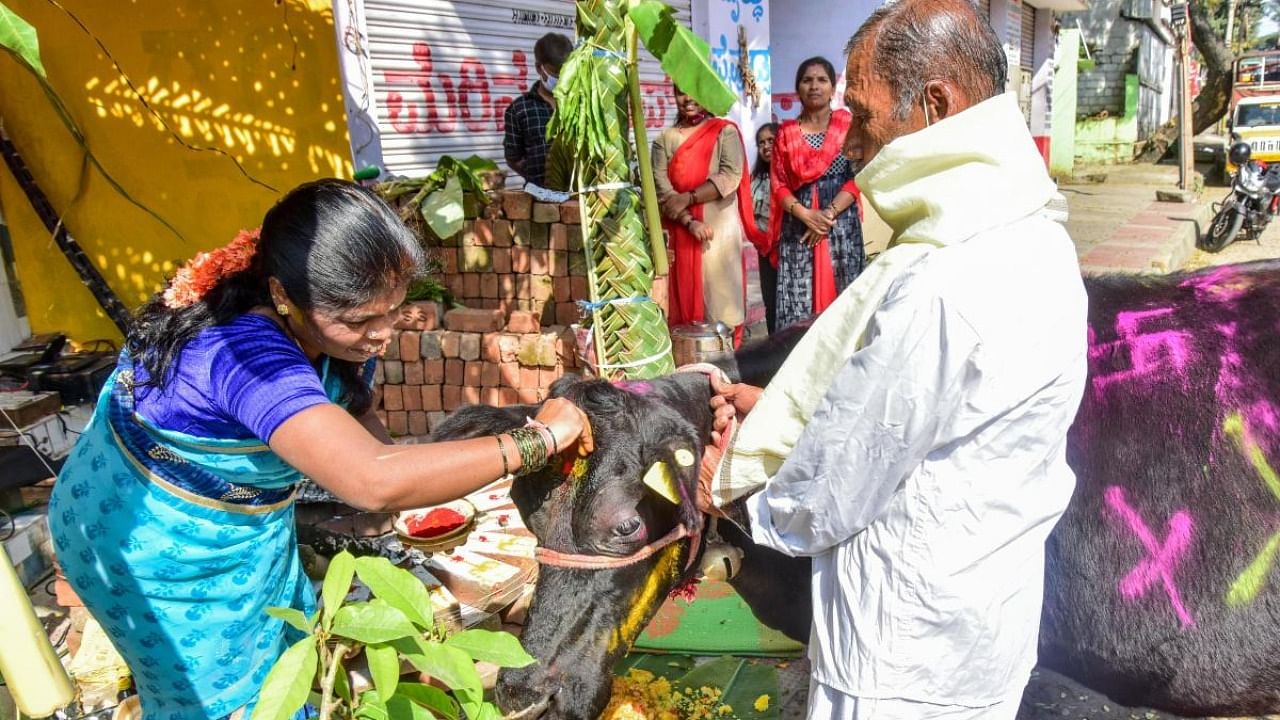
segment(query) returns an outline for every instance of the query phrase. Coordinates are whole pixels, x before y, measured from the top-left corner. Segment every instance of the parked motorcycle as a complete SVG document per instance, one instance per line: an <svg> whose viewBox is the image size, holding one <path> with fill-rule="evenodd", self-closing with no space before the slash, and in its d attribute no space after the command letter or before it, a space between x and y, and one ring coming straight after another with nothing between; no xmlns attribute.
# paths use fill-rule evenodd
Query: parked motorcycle
<svg viewBox="0 0 1280 720"><path fill-rule="evenodd" d="M1251 159L1251 149L1248 143L1236 142L1229 148L1229 160L1237 169L1233 177L1231 194L1218 205L1207 233L1202 239L1201 249L1213 253L1219 252L1233 242L1243 230L1245 240L1259 238L1269 223L1280 211L1280 162L1268 165Z"/></svg>

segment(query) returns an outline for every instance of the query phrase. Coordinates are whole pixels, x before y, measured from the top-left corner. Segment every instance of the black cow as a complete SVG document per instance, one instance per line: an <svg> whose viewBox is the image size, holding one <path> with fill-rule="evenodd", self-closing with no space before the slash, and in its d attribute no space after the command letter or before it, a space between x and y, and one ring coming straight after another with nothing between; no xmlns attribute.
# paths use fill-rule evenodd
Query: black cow
<svg viewBox="0 0 1280 720"><path fill-rule="evenodd" d="M1280 541L1280 329L1280 260L1161 277L1090 280L1090 381L1070 437L1068 460L1078 476L1077 492L1049 542L1040 661L1125 704L1150 706L1188 716L1280 713ZM542 545L561 552L621 557L666 534L679 522L700 526L691 504L697 467L679 467L677 451L700 452L709 432L709 383L700 375L677 376L619 387L597 380L562 380L552 390L580 404L594 423L598 448L584 468L554 468L516 483L513 498ZM506 672L500 679L499 701L513 711L550 699L547 717L592 720L608 701L610 671L670 590L688 574L688 541L631 566L606 570L575 570L544 566L524 634L525 645L541 662L530 669ZM721 522L727 540L746 552L734 586L764 623L805 641L808 633L809 564L751 545L743 535ZM493 433L520 425L532 409L471 407L458 411L436 433L441 438ZM739 353L740 375L759 384L768 378L798 339L798 330ZM640 482L654 462L667 462L680 483L682 503L676 506Z"/></svg>

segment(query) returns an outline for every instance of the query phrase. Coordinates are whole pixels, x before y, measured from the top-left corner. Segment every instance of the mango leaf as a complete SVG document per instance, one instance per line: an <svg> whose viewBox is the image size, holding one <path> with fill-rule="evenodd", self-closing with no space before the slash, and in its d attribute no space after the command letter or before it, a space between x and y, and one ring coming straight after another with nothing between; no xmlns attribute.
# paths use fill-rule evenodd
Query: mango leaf
<svg viewBox="0 0 1280 720"><path fill-rule="evenodd" d="M374 595L400 611L413 623L424 629L429 629L433 625L430 596L423 582L406 570L396 567L385 557L361 557L356 559L356 571L361 581L368 586Z"/></svg>
<svg viewBox="0 0 1280 720"><path fill-rule="evenodd" d="M469 689L467 690L455 690L455 695L467 719L470 720L474 718L478 720L484 713L484 707L486 704L483 699L483 691L478 689Z"/></svg>
<svg viewBox="0 0 1280 720"><path fill-rule="evenodd" d="M389 699L386 704L389 720L434 720L434 715L427 709L402 696L394 696Z"/></svg>
<svg viewBox="0 0 1280 720"><path fill-rule="evenodd" d="M332 629L333 634L368 644L385 643L416 635L418 631L405 615L399 610L377 599L368 602L349 605L342 607L335 616Z"/></svg>
<svg viewBox="0 0 1280 720"><path fill-rule="evenodd" d="M398 654L393 646L383 644L367 646L365 650L370 673L375 687L381 697L391 698L395 695L400 675L400 664Z"/></svg>
<svg viewBox="0 0 1280 720"><path fill-rule="evenodd" d="M448 178L445 187L428 194L421 204L421 213L428 226L437 237L443 239L451 237L461 231L464 218L463 195L461 184L457 176L453 175Z"/></svg>
<svg viewBox="0 0 1280 720"><path fill-rule="evenodd" d="M353 694L349 682L348 675L341 658L335 658L333 661L337 663L337 670L334 679L334 690L337 695L348 704L353 703Z"/></svg>
<svg viewBox="0 0 1280 720"><path fill-rule="evenodd" d="M418 683L401 683L397 692L398 696L406 698L415 703L430 710L436 715L447 720L458 720L460 716L457 703L446 693L438 688Z"/></svg>
<svg viewBox="0 0 1280 720"><path fill-rule="evenodd" d="M475 720L502 720L503 716L500 710L494 704L487 702L482 702L479 706L475 714L468 716L468 720L472 718Z"/></svg>
<svg viewBox="0 0 1280 720"><path fill-rule="evenodd" d="M350 553L344 550L332 558L322 586L322 624L325 630L329 630L333 622L335 616L349 592L355 569L355 559Z"/></svg>
<svg viewBox="0 0 1280 720"><path fill-rule="evenodd" d="M533 663L537 660L527 653L516 638L512 634L477 629L464 631L451 636L445 641L446 645L466 652L473 660L488 662L503 668L521 668Z"/></svg>
<svg viewBox="0 0 1280 720"><path fill-rule="evenodd" d="M361 694L354 717L360 720L389 720L388 709L376 690L370 690Z"/></svg>
<svg viewBox="0 0 1280 720"><path fill-rule="evenodd" d="M720 77L710 63L710 47L707 42L676 21L671 7L659 0L643 0L628 10L628 16L634 24L643 43L650 53L659 60L662 68L675 84L707 110L717 116L724 116L740 98Z"/></svg>
<svg viewBox="0 0 1280 720"><path fill-rule="evenodd" d="M415 638L403 638L391 644L418 670L441 682L455 692L461 701L461 692L474 691L478 696L482 696L482 682L469 655L461 650L433 641L428 641Z"/></svg>
<svg viewBox="0 0 1280 720"><path fill-rule="evenodd" d="M313 622L308 620L304 613L293 608L277 607L270 607L265 611L269 616L283 621L292 627L304 633L310 634L313 629Z"/></svg>
<svg viewBox="0 0 1280 720"><path fill-rule="evenodd" d="M721 704L731 707L733 716L745 720L778 720L780 714L778 697L779 691L776 669L772 666L731 657L724 657L699 666L674 682L672 686L689 691L696 691L703 687L713 687L722 689Z"/></svg>
<svg viewBox="0 0 1280 720"><path fill-rule="evenodd" d="M34 27L0 2L0 46L12 53L22 62L28 65L42 78L48 78L40 57L37 33Z"/></svg>
<svg viewBox="0 0 1280 720"><path fill-rule="evenodd" d="M307 637L288 648L275 663L263 684L250 720L289 720L305 703L309 695L318 662L318 656L314 638Z"/></svg>

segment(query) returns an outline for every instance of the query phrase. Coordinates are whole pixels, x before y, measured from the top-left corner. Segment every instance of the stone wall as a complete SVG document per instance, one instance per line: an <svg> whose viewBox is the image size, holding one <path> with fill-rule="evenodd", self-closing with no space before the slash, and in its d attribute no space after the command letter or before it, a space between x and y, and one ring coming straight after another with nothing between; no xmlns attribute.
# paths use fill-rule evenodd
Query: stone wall
<svg viewBox="0 0 1280 720"><path fill-rule="evenodd" d="M505 191L465 223L461 233L448 239L423 238L444 269L438 278L465 308L446 311L432 302L412 303L402 311L390 346L377 370L375 411L394 437L412 441L426 435L451 411L465 404L481 403L498 406L544 401L551 383L566 373L580 373L579 349L571 325L581 317L575 301L589 298L577 201L557 205L537 202L521 191Z"/></svg>

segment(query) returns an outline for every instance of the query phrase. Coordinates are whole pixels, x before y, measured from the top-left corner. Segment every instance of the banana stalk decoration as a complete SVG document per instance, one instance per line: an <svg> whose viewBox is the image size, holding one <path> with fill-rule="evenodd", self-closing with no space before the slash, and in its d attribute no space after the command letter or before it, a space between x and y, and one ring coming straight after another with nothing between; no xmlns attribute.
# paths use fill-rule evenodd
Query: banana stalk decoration
<svg viewBox="0 0 1280 720"><path fill-rule="evenodd" d="M707 43L676 22L669 6L657 0L578 0L577 5L578 46L562 67L556 89L557 108L547 135L565 144L575 157L574 184L582 205L582 228L592 306L591 323L600 375L614 380L657 377L674 371L670 337L662 310L650 297L655 274L666 274L667 263L641 105L637 56L641 40L673 80L714 114L725 114L737 98L712 70ZM640 177L636 179L631 168L632 152L638 152ZM633 126L635 147L628 142L627 128Z"/></svg>

